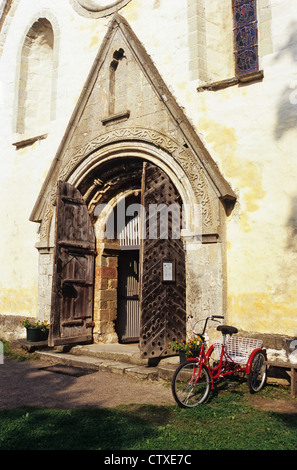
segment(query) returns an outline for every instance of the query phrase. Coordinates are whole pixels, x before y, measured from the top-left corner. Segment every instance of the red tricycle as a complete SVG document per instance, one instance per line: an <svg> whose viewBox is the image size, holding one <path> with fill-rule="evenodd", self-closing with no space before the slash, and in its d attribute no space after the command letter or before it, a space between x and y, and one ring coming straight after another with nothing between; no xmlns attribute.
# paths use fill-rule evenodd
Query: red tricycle
<svg viewBox="0 0 297 470"><path fill-rule="evenodd" d="M172 381L172 392L175 400L180 407L189 408L196 406L207 401L216 381L226 376L233 374L246 374L248 382L249 389L251 393L259 392L265 385L267 374L267 362L266 351L262 347L262 341L256 339L234 336L238 331L236 327L225 325L218 325L217 330L221 332L223 337L223 341L219 343L214 343L207 349L205 338L205 331L209 320L218 321L216 320L225 318L218 315L213 315L206 318L203 330L201 334L195 332L192 326L192 331L194 335L199 337L201 341L201 345L199 353L196 357L189 358L176 369ZM191 323L191 317L187 318Z"/></svg>

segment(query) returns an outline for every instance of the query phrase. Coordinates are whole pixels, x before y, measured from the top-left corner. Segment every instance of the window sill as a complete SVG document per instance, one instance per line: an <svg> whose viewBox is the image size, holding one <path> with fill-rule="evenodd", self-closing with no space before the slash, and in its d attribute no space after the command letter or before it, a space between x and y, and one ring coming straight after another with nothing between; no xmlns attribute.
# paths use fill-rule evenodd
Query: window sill
<svg viewBox="0 0 297 470"><path fill-rule="evenodd" d="M111 115L106 117L101 121L104 126L114 122L123 121L129 119L130 115L130 111L128 110L121 113Z"/></svg>
<svg viewBox="0 0 297 470"><path fill-rule="evenodd" d="M197 88L198 93L199 92L208 91L215 91L224 89L229 87L232 86L254 82L261 80L264 78L264 73L262 70L258 71L247 74L240 76L233 77L229 79L219 81L210 83L211 84L201 86Z"/></svg>
<svg viewBox="0 0 297 470"><path fill-rule="evenodd" d="M12 144L13 145L16 147L16 150L32 145L37 141L43 140L47 138L48 134L44 134L42 135L20 140Z"/></svg>

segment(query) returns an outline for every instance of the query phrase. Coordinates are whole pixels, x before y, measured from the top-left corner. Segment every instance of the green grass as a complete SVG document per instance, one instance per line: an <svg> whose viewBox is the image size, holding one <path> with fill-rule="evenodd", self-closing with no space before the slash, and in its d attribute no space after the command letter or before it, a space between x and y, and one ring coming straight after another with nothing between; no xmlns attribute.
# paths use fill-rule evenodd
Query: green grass
<svg viewBox="0 0 297 470"><path fill-rule="evenodd" d="M0 411L0 450L40 450L100 450L262 450L297 450L297 418L295 414L282 414L261 411L249 404L246 384L242 384L231 390L220 390L218 394L214 394L210 402L191 410L181 409L176 406L161 407L150 405L139 405L121 406L114 409L96 409L92 408L65 410L60 410L33 408L22 408ZM268 387L261 392L261 396L272 400L281 397L290 400L289 391L283 391L279 397L280 390Z"/></svg>
<svg viewBox="0 0 297 470"><path fill-rule="evenodd" d="M21 353L14 348L12 348L9 342L1 339L0 337L0 341L1 341L3 345L3 350L5 358L6 357L12 358L20 362L30 359L34 358L34 355L30 355L23 353Z"/></svg>

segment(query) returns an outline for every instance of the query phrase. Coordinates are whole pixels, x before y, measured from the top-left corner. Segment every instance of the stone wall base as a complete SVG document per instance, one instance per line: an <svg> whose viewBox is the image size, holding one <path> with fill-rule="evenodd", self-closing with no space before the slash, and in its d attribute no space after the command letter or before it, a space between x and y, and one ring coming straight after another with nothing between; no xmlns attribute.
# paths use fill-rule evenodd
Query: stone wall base
<svg viewBox="0 0 297 470"><path fill-rule="evenodd" d="M0 317L0 339L7 341L14 341L26 338L26 329L19 324L24 318L24 316L14 315L10 315L2 314ZM33 322L36 318L30 318Z"/></svg>

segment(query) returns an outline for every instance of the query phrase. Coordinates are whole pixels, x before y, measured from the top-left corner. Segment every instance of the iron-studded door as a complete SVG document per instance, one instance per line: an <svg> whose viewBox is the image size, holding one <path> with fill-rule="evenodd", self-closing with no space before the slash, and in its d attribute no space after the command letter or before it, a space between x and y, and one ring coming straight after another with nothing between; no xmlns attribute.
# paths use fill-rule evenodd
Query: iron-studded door
<svg viewBox="0 0 297 470"><path fill-rule="evenodd" d="M73 185L63 182L58 183L56 214L56 231L51 313L49 342L50 346L65 344L82 343L92 342L93 314L94 267L95 247L95 235L85 202L81 194Z"/></svg>
<svg viewBox="0 0 297 470"><path fill-rule="evenodd" d="M120 253L118 267L118 309L116 329L118 336L120 342L139 342L139 250L129 250Z"/></svg>
<svg viewBox="0 0 297 470"><path fill-rule="evenodd" d="M145 221L144 234L140 250L141 280L141 290L140 348L143 357L150 358L162 357L174 354L168 347L168 342L186 337L186 289L185 256L183 244L180 236L181 220L182 216L180 196L171 181L163 170L149 163L144 163L142 190L142 199ZM153 216L158 208L158 217Z"/></svg>

